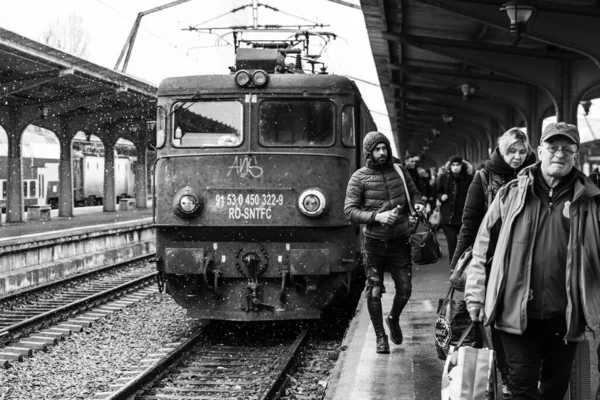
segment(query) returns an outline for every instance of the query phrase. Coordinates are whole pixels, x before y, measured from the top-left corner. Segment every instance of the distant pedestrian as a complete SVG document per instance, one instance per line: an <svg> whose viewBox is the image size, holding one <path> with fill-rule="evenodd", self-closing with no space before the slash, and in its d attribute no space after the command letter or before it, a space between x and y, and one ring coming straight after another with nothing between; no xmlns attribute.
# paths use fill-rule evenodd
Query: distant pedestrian
<svg viewBox="0 0 600 400"><path fill-rule="evenodd" d="M408 171L412 180L415 184L418 190L422 193L421 180L418 172L418 168L417 164L420 160L420 156L407 152L404 159L405 160L404 165Z"/></svg>
<svg viewBox="0 0 600 400"><path fill-rule="evenodd" d="M441 214L441 225L447 240L449 257L453 256L457 243L458 234L462 224L463 209L465 204L469 187L472 181L473 177L469 172L469 164L463 161L462 157L456 155L450 158L448 168L449 172L444 176L440 178L436 190L436 195L441 204L440 210Z"/></svg>
<svg viewBox="0 0 600 400"><path fill-rule="evenodd" d="M572 365L578 342L584 340L587 329L596 330L600 327L600 241L600 189L587 177L574 167L580 142L578 128L573 125L561 122L550 124L544 129L538 149L539 162L521 172L517 179L501 188L483 220L475 241L472 261L467 270L465 297L469 313L474 321L485 320L487 325L493 325L499 332L510 370L509 385L514 400L534 399L553 400L562 399L567 389ZM493 255L489 278L486 272L486 262Z"/></svg>
<svg viewBox="0 0 600 400"><path fill-rule="evenodd" d="M451 269L453 270L462 254L473 244L482 221L489 205L489 199L493 199L500 188L510 181L516 178L518 173L526 167L535 163L536 157L532 149L526 134L518 128L512 128L504 133L498 140L496 149L482 168L477 171L469 188L462 218L462 226L459 234L457 246L453 256L451 254ZM505 359L502 345L498 331L492 328L490 332L496 353L497 365L500 374L504 399L511 399L508 384L508 366Z"/></svg>
<svg viewBox="0 0 600 400"><path fill-rule="evenodd" d="M408 240L410 232L408 216L409 212L408 200L412 202L416 211L422 212L424 208L421 196L405 167L400 166L407 184L409 193L405 192L402 179L394 167L390 144L384 134L377 132L370 132L364 137L363 146L366 162L366 166L356 171L348 183L345 201L345 215L352 222L365 225L362 232L364 237L363 250L366 278L366 293L368 310L377 339L376 353L389 353L388 337L385 333L381 297L385 291L384 282L384 271L388 269L395 284L395 294L390 312L386 319L392 342L398 345L402 343L403 337L399 322L400 316L412 293L412 275L411 252Z"/></svg>

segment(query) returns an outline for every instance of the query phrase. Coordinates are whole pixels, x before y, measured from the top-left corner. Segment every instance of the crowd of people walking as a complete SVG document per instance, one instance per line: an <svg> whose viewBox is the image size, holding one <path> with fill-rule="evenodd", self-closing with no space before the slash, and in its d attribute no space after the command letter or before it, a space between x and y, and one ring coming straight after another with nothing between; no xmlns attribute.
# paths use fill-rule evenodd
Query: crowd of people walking
<svg viewBox="0 0 600 400"><path fill-rule="evenodd" d="M502 399L525 400L560 400L565 396L578 343L585 339L585 332L600 328L600 174L597 169L588 177L576 167L580 140L577 127L563 122L547 124L535 151L523 129L511 128L500 137L490 157L477 169L460 155L453 156L439 168L420 168L418 157L407 153L402 164L392 157L390 143L380 132L369 132L363 143L367 164L352 176L347 189L345 212L348 219L364 225L363 257L366 270L368 311L377 337L376 353L389 353L389 345L383 321L389 328L391 341L398 346L403 341L399 318L411 295L411 262L408 236L410 229L409 202L436 228L443 230L447 243L449 274L453 272L464 252L472 252L472 258L465 271L464 300L472 321L484 323L495 350ZM381 305L384 271L389 271L396 289L392 307L385 319Z"/></svg>

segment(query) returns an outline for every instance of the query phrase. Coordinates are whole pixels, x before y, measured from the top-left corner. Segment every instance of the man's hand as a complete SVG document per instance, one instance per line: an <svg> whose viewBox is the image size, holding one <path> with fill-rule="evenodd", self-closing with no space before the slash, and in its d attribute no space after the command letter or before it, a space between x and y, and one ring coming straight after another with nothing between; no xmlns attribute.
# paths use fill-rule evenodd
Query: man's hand
<svg viewBox="0 0 600 400"><path fill-rule="evenodd" d="M375 219L378 222L385 225L393 225L396 221L398 217L393 211L394 210L389 210L391 211L388 211L376 214Z"/></svg>
<svg viewBox="0 0 600 400"><path fill-rule="evenodd" d="M415 204L414 208L417 213L423 213L423 212L425 208L425 206L421 204Z"/></svg>
<svg viewBox="0 0 600 400"><path fill-rule="evenodd" d="M447 194L443 194L441 197L441 201L444 202L448 199L448 195Z"/></svg>
<svg viewBox="0 0 600 400"><path fill-rule="evenodd" d="M476 322L478 321L482 321L483 323L485 316L483 306L479 305L472 304L467 306L468 311L472 321Z"/></svg>

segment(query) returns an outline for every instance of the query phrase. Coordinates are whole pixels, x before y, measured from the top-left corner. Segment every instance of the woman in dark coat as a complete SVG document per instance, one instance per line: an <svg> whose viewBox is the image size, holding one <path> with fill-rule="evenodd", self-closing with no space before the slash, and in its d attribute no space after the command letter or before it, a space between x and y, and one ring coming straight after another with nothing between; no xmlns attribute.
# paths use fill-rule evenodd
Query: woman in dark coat
<svg viewBox="0 0 600 400"><path fill-rule="evenodd" d="M480 226L488 207L488 201L492 200L500 188L505 184L516 178L517 174L526 167L536 162L536 156L532 149L526 134L518 128L512 128L503 134L498 140L498 145L494 152L486 162L484 167L476 172L467 194L457 246L451 261L451 267L453 271L460 257L474 242ZM492 341L495 347L498 367L501 373L503 397L510 400L511 394L507 385L508 371L501 342L495 329L492 329Z"/></svg>

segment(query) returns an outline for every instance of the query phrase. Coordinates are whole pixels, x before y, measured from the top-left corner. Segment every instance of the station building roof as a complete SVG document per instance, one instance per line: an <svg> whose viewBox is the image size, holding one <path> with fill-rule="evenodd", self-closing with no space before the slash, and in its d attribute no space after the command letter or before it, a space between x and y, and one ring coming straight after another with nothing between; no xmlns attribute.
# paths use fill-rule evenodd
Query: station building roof
<svg viewBox="0 0 600 400"><path fill-rule="evenodd" d="M47 115L31 123L51 129L51 120L56 117L65 117L85 119L94 116L96 121L109 120L113 122L121 120L142 121L155 118L157 87L136 77L101 66L7 30L0 27L0 109L14 108L47 109Z"/></svg>
<svg viewBox="0 0 600 400"><path fill-rule="evenodd" d="M539 138L542 119L558 114L563 121L575 122L578 102L599 96L600 55L596 40L600 35L600 10L595 0L541 0L533 2L496 0L360 0L361 6L380 83L394 134L402 149L421 154L438 154L444 159L476 142L482 147L494 147L496 138L505 130L515 126L527 127L534 140ZM505 7L512 5L531 5L528 23L512 26ZM443 114L453 119L452 123L443 123Z"/></svg>

